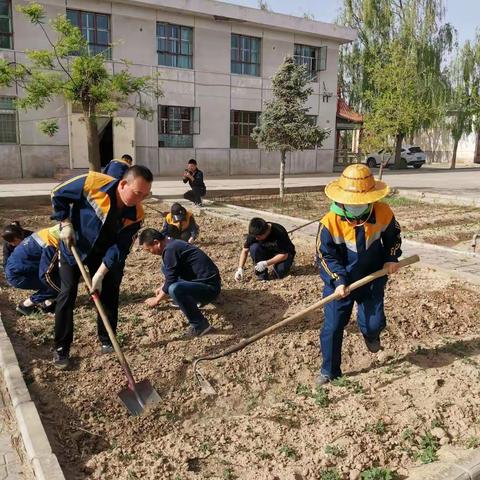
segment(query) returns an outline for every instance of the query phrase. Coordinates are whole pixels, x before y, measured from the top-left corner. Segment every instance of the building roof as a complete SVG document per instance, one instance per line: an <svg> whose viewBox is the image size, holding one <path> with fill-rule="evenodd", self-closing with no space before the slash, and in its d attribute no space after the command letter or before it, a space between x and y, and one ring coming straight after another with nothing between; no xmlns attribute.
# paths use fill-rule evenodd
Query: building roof
<svg viewBox="0 0 480 480"><path fill-rule="evenodd" d="M346 102L343 98L339 96L337 103L337 113L336 115L342 119L352 122L357 123L363 123L363 115L354 111Z"/></svg>
<svg viewBox="0 0 480 480"><path fill-rule="evenodd" d="M254 8L231 4L215 0L116 0L121 3L135 4L184 13L186 12L198 16L206 16L218 21L248 22L248 23L279 30L287 31L320 37L332 40L340 44L351 42L357 38L357 32L353 29L333 24Z"/></svg>

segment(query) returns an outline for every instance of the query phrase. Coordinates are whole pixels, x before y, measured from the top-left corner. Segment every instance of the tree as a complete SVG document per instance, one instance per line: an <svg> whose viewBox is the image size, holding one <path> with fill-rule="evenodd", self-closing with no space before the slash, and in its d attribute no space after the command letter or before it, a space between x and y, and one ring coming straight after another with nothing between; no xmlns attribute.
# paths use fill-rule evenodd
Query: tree
<svg viewBox="0 0 480 480"><path fill-rule="evenodd" d="M265 104L265 108L260 117L260 125L255 127L251 136L259 145L269 151L280 151L281 156L280 171L280 183L279 192L280 198L284 199L284 191L286 152L298 150L303 150L320 146L328 135L328 131L313 124L307 113L309 109L304 106L309 96L313 93L313 89L308 86L309 80L309 73L304 65L300 66L295 64L294 59L288 55L272 79L273 99Z"/></svg>
<svg viewBox="0 0 480 480"><path fill-rule="evenodd" d="M90 170L100 171L99 135L96 120L99 115L112 116L122 108L134 110L140 118L152 120L153 110L145 101L147 96L160 97L162 94L155 77L135 77L128 70L129 65L124 60L124 71L113 74L108 71L104 54L89 55L88 46L79 29L71 24L62 14L49 22L57 39L52 40L46 29L44 8L39 3L31 3L26 6L17 8L30 22L40 28L51 46L51 50L32 50L27 52L28 64L21 64L0 59L0 87L11 86L16 84L23 89L24 96L17 99L16 104L19 108L30 109L41 109L56 96L81 107L86 126ZM39 127L42 132L52 137L58 129L57 119L40 121Z"/></svg>
<svg viewBox="0 0 480 480"><path fill-rule="evenodd" d="M450 168L453 169L456 167L456 161L458 145L462 136L469 134L474 130L475 121L478 124L480 113L480 107L478 100L480 93L480 34L477 34L476 42L472 46L468 40L467 40L461 49L451 62L450 73L450 94L447 114L448 118L447 123L454 142Z"/></svg>

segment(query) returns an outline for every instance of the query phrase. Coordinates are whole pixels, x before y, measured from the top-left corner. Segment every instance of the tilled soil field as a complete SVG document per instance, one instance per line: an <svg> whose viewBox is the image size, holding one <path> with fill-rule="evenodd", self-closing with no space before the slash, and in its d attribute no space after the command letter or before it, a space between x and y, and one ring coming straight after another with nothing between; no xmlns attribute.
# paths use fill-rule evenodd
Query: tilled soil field
<svg viewBox="0 0 480 480"><path fill-rule="evenodd" d="M473 234L480 233L480 209L472 207L439 205L407 199L402 197L394 196L385 199L390 204L402 228L403 237L434 244L453 247L458 245L462 249L469 249ZM329 210L330 200L321 192L309 192L305 193L286 194L285 199L282 203L277 196L267 195L235 197L220 197L215 200L261 210L266 210L291 216L314 220Z"/></svg>
<svg viewBox="0 0 480 480"><path fill-rule="evenodd" d="M122 288L118 336L137 379L149 378L160 394L162 402L140 418L131 417L117 399L117 392L126 386L124 377L115 355L99 356L94 311L85 294L78 295L72 369L60 373L51 365L52 316L18 317L14 311L15 304L26 297L26 292L10 289L2 282L0 309L31 392L67 479L156 479L175 480L226 479L313 480L358 479L362 472L370 472L366 479L388 479L373 469L382 467L404 479L415 465L435 460L441 445L478 446L480 439L480 338L478 288L454 281L426 268L414 267L401 271L389 281L386 302L388 326L382 338L384 350L378 354L368 353L354 321L348 326L343 351L345 377L317 391L313 386L319 365L318 334L324 316L320 311L230 356L203 364L202 371L219 392L214 398L202 395L194 381L190 358L225 348L320 299L323 287L312 262L312 246L299 244L294 274L278 282L256 283L251 272L243 285L233 280L245 225L204 216L198 218L201 229L200 244L216 262L223 276L223 291L216 304L205 307L206 314L215 328L215 333L189 342L181 338L186 325L181 312L167 305L151 310L142 303L161 284L160 259L134 250L129 257ZM28 227L48 226L48 209L39 209L39 214L18 210ZM160 217L149 209L146 225L160 226Z"/></svg>

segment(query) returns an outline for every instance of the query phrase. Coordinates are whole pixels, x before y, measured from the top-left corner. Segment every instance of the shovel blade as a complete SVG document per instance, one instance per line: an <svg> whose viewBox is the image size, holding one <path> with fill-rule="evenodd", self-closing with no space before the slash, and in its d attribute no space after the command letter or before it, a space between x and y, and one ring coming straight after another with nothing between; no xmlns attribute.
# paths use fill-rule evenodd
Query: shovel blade
<svg viewBox="0 0 480 480"><path fill-rule="evenodd" d="M160 402L161 398L155 389L154 389L149 380L142 380L141 382L135 383L135 390L128 387L119 392L118 395L121 401L133 416L138 416L142 414L147 407Z"/></svg>

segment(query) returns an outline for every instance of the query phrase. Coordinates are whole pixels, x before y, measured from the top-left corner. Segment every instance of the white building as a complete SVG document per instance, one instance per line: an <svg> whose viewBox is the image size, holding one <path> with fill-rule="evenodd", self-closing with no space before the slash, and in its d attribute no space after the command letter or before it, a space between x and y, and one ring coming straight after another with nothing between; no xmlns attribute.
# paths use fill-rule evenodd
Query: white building
<svg viewBox="0 0 480 480"><path fill-rule="evenodd" d="M188 158L196 158L201 169L210 175L270 174L278 172L279 156L256 148L249 135L266 100L271 99L271 78L287 54L294 55L299 62L307 63L312 72L314 93L309 100L310 112L321 127L332 129L332 133L321 148L292 154L287 163L287 173L328 172L333 170L334 155L338 52L340 45L356 38L356 31L331 24L208 0L41 0L50 18L63 14L82 28L93 51L100 51L110 46L111 67L114 72L124 66L116 59L127 59L132 62L131 71L137 75L159 74L164 95L160 100L153 123L136 118L132 112L120 112L121 126L107 118L102 120L102 162L125 153L133 154L136 162L149 166L155 175L178 175ZM42 111L14 112L11 99L22 93L13 88L0 90L0 176L4 178L52 176L58 168L81 169L87 167L85 131L79 115L61 100L54 100ZM8 61L24 62L26 49L48 48L47 42L39 28L32 25L16 10L17 0L0 0L0 56ZM58 116L60 129L53 138L38 132L37 121Z"/></svg>

